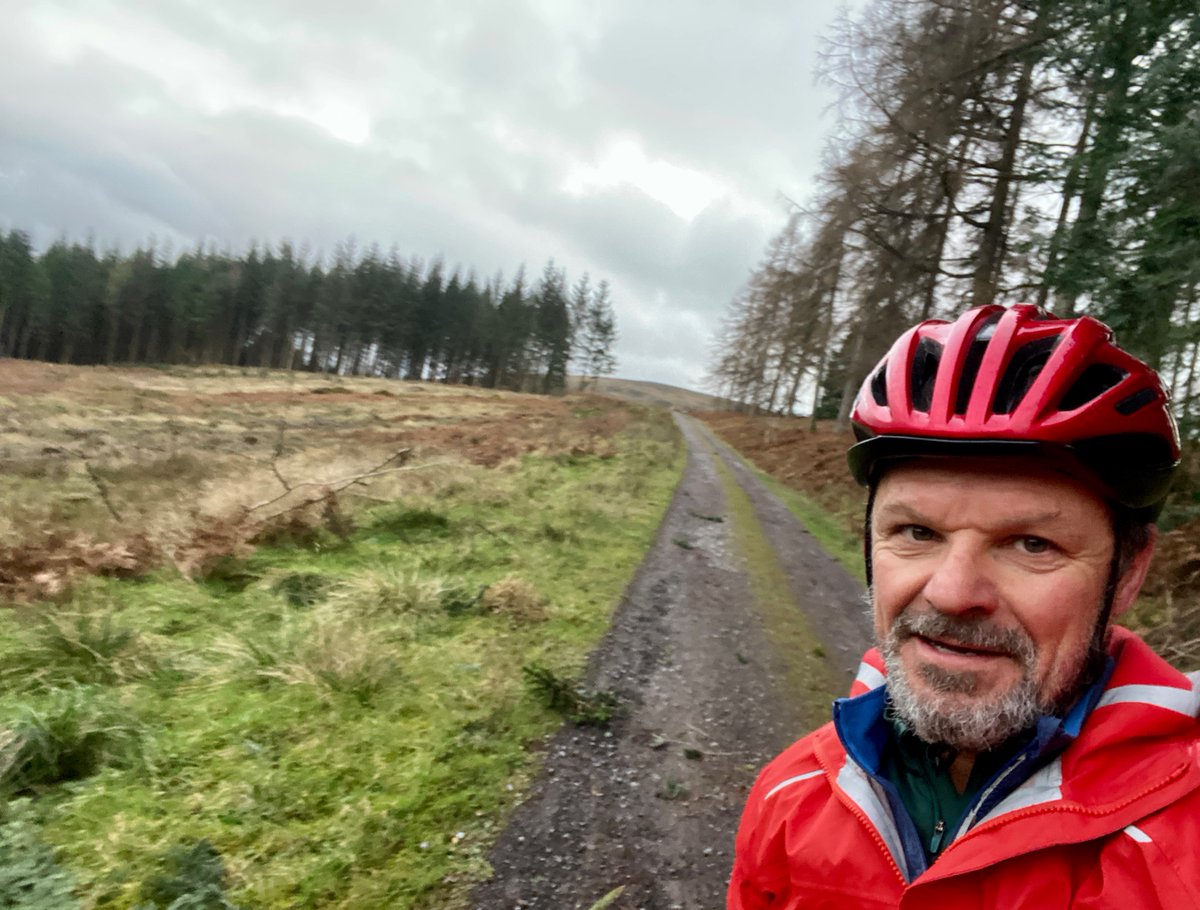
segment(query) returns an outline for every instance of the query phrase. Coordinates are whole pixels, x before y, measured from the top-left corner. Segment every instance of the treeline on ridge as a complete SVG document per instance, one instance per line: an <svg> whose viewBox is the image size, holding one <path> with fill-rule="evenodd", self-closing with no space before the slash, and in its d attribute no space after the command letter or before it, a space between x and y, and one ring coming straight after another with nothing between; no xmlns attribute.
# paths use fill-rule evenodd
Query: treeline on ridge
<svg viewBox="0 0 1200 910"><path fill-rule="evenodd" d="M1194 446L1200 432L1200 10L1194 0L873 0L853 18L844 17L826 51L824 74L842 87L840 127L828 147L818 194L793 214L729 309L710 367L712 390L759 410L845 419L858 386L898 333L921 319L952 316L973 305L1029 301L1063 316L1093 314L1116 328L1119 343L1157 367L1170 388L1181 429Z"/></svg>
<svg viewBox="0 0 1200 910"><path fill-rule="evenodd" d="M536 283L527 281L523 267L508 284L499 276L484 284L437 259L427 264L371 249L358 256L352 243L343 245L328 266L307 261L286 241L276 249L252 247L240 258L199 247L174 258L141 247L130 255L97 254L91 243L55 242L38 256L25 232L0 233L0 355L75 364L151 363L164 364L221 364L432 380L551 393L565 388L569 362L576 372L591 378L613 373L616 324L607 281L593 287L587 274L570 287L565 271L548 262Z"/></svg>

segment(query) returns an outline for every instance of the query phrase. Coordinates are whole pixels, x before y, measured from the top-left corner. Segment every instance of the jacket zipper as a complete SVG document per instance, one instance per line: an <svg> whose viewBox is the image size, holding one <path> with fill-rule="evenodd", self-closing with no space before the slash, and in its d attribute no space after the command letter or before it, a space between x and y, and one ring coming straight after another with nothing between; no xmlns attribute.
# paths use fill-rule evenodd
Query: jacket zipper
<svg viewBox="0 0 1200 910"><path fill-rule="evenodd" d="M930 843L930 852L936 857L940 850L946 826L944 820L940 819L936 823Z"/></svg>
<svg viewBox="0 0 1200 910"><path fill-rule="evenodd" d="M972 809L956 833L956 837L961 837L970 830L981 808L990 797L1011 774L1019 767L1028 756L1028 752L1022 752L1004 771L976 800Z"/></svg>

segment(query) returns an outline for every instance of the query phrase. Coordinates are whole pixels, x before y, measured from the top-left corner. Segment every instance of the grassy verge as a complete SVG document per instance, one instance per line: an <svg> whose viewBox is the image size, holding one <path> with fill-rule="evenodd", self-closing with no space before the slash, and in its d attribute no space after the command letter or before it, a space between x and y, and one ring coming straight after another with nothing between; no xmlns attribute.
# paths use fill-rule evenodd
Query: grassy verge
<svg viewBox="0 0 1200 910"><path fill-rule="evenodd" d="M814 729L828 720L830 701L839 693L820 642L796 605L788 578L758 520L751 502L719 455L714 452L714 460L723 484L728 510L733 520L733 531L753 586L756 604L764 620L764 626L785 670L788 701L797 707L797 720L807 729Z"/></svg>
<svg viewBox="0 0 1200 910"><path fill-rule="evenodd" d="M579 670L607 627L612 607L646 549L681 470L683 452L669 416L647 412L633 420L613 456L529 456L492 469L450 464L399 503L376 505L353 516L355 529L314 533L220 563L196 584L167 571L135 581L93 579L60 603L0 615L0 789L12 800L0 821L0 855L55 892L30 904L15 885L0 901L9 907L294 907L417 908L461 906L471 883L486 873L485 851L536 768L536 745L562 721L529 693L521 670L532 663L568 675Z"/></svg>

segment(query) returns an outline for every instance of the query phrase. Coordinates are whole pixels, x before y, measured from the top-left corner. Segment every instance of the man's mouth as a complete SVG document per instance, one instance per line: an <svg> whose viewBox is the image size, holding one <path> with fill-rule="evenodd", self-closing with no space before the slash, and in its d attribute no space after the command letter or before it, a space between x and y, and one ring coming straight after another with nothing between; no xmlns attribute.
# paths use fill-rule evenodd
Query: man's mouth
<svg viewBox="0 0 1200 910"><path fill-rule="evenodd" d="M992 648L980 647L942 638L934 638L915 634L916 638L933 649L943 653L982 657L1007 657L1012 656L1006 651Z"/></svg>

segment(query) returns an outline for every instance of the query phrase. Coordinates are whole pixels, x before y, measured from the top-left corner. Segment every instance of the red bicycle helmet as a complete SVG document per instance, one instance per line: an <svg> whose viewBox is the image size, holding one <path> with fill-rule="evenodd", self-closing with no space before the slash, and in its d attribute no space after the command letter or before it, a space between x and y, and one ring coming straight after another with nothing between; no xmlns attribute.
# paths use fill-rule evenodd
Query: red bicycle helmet
<svg viewBox="0 0 1200 910"><path fill-rule="evenodd" d="M1058 319L1030 304L1007 308L997 305L974 308L950 323L939 320L926 321L904 333L862 385L851 418L858 443L848 452L852 473L862 485L873 483L880 462L903 457L963 454L995 455L1025 453L1044 455L1068 462L1071 469L1099 485L1106 496L1121 505L1154 513L1161 508L1180 457L1179 437L1162 382L1152 369L1114 344L1112 330L1094 318Z"/></svg>

